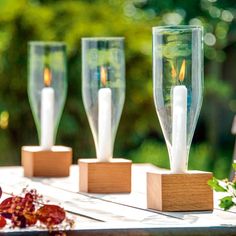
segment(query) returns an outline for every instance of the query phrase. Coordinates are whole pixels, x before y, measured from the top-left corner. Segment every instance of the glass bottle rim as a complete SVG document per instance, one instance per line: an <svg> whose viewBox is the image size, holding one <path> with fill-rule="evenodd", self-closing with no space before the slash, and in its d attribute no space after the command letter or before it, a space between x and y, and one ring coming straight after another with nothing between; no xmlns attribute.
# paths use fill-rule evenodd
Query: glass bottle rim
<svg viewBox="0 0 236 236"><path fill-rule="evenodd" d="M153 34L154 33L158 33L163 31L170 30L168 31L175 30L187 31L196 30L200 30L200 32L203 28L202 26L196 25L167 25L165 26L158 26L152 27Z"/></svg>
<svg viewBox="0 0 236 236"><path fill-rule="evenodd" d="M82 37L81 40L84 41L122 41L126 38L122 37Z"/></svg>
<svg viewBox="0 0 236 236"><path fill-rule="evenodd" d="M64 46L66 45L65 42L57 41L30 41L29 40L28 45L33 46Z"/></svg>

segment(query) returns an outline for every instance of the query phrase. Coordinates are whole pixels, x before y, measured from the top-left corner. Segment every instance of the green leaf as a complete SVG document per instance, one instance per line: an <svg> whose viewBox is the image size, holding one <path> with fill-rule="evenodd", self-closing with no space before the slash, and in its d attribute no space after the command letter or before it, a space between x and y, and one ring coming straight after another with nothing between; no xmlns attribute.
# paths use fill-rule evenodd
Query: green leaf
<svg viewBox="0 0 236 236"><path fill-rule="evenodd" d="M214 176L212 179L208 181L208 185L212 187L211 188L217 192L226 192L227 190L219 184L219 180L217 180Z"/></svg>
<svg viewBox="0 0 236 236"><path fill-rule="evenodd" d="M236 182L234 182L231 184L232 188L234 188L236 191Z"/></svg>
<svg viewBox="0 0 236 236"><path fill-rule="evenodd" d="M233 163L232 166L235 171L236 169L236 163Z"/></svg>
<svg viewBox="0 0 236 236"><path fill-rule="evenodd" d="M232 200L232 196L227 196L223 198L220 200L220 202L219 206L225 210L229 210L233 205L234 207L234 202Z"/></svg>

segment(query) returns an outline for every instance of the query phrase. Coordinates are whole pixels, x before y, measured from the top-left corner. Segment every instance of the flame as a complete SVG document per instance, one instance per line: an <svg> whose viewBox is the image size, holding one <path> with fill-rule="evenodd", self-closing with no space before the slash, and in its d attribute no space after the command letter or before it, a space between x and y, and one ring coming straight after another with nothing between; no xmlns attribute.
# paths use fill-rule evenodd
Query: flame
<svg viewBox="0 0 236 236"><path fill-rule="evenodd" d="M171 63L171 75L173 79L175 79L177 75L177 73L172 62Z"/></svg>
<svg viewBox="0 0 236 236"><path fill-rule="evenodd" d="M183 79L184 81L185 75L186 62L185 58L182 63L179 75L179 79L182 83Z"/></svg>
<svg viewBox="0 0 236 236"><path fill-rule="evenodd" d="M50 86L52 81L52 77L50 69L47 67L44 69L44 82L45 86L49 87Z"/></svg>
<svg viewBox="0 0 236 236"><path fill-rule="evenodd" d="M103 86L105 86L107 82L107 71L106 70L102 65L100 71L100 75L101 81Z"/></svg>

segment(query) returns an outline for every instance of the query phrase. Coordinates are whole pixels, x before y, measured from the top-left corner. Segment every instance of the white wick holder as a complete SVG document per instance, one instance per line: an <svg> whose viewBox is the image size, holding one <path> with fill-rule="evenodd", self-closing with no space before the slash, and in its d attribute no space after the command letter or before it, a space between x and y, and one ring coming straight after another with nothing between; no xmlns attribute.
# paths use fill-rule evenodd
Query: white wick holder
<svg viewBox="0 0 236 236"><path fill-rule="evenodd" d="M41 100L41 128L40 145L43 150L50 150L51 148L54 144L54 99L54 89L51 87L46 87L42 89Z"/></svg>
<svg viewBox="0 0 236 236"><path fill-rule="evenodd" d="M186 172L187 162L187 90L186 86L182 85L178 85L173 88L173 94L172 121L172 140L171 161L170 160L171 168L171 172L174 173L184 173Z"/></svg>
<svg viewBox="0 0 236 236"><path fill-rule="evenodd" d="M107 162L111 161L112 157L112 133L111 129L112 111L112 93L110 88L100 88L98 94L98 151L97 155L98 161L103 162Z"/></svg>

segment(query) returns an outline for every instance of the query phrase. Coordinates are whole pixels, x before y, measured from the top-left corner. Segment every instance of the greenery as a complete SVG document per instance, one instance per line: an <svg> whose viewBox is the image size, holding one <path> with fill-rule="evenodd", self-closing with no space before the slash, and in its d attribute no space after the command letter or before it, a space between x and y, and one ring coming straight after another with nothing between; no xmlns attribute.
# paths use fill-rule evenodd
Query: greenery
<svg viewBox="0 0 236 236"><path fill-rule="evenodd" d="M221 180L219 180L214 177L212 178L214 179L209 180L208 183L211 187L211 188L217 192L224 192L226 196L225 196L222 198L220 200L219 206L225 210L229 210L231 207L236 206L236 183L235 181L231 182L227 180L229 179ZM235 171L236 169L236 164L233 164L233 167Z"/></svg>
<svg viewBox="0 0 236 236"><path fill-rule="evenodd" d="M236 55L236 21L235 16L236 2L229 0L222 1L208 0L194 0L190 1L170 0L83 0L0 0L0 147L0 165L20 164L20 152L21 146L38 144L36 129L27 96L27 42L32 41L64 41L67 45L68 71L68 95L58 132L56 143L73 147L74 163L78 157L93 157L95 153L94 145L81 97L81 38L96 36L124 36L126 47L126 100L115 144L115 156L126 156L137 162L145 161L167 167L168 163L167 153L161 129L157 117L153 102L152 77L152 39L151 30L152 26L175 24L187 24L202 25L205 30L204 34L205 74L205 93L203 106L196 130L190 155L189 167L213 171L218 178L228 176L231 164L234 142L234 138L230 133L233 117L236 111L235 79L236 75L235 65Z"/></svg>

